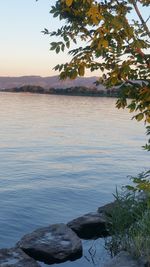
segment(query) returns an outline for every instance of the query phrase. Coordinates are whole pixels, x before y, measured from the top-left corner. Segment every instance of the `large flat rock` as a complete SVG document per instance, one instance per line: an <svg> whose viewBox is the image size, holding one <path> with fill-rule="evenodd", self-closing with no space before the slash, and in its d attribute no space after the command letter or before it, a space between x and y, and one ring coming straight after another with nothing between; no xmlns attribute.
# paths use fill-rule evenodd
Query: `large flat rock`
<svg viewBox="0 0 150 267"><path fill-rule="evenodd" d="M132 258L130 254L127 252L123 251L121 252L111 260L107 263L103 265L105 266L102 267L143 267L147 265L145 265L141 262L139 262Z"/></svg>
<svg viewBox="0 0 150 267"><path fill-rule="evenodd" d="M12 248L10 249L0 249L0 267L40 267L40 265L34 260L24 253L21 249L17 248Z"/></svg>
<svg viewBox="0 0 150 267"><path fill-rule="evenodd" d="M37 260L42 261L48 264L66 262L64 261L70 260L72 261L82 256L82 245L81 241L73 231L68 227L64 224L56 224L46 227L38 229L30 234L25 235L18 243L17 245L26 253L30 256Z"/></svg>
<svg viewBox="0 0 150 267"><path fill-rule="evenodd" d="M75 219L67 223L69 224L67 224L80 238L87 239L95 239L99 237L105 237L109 235L107 219L105 215L102 213L96 212L92 212L94 213L89 213Z"/></svg>

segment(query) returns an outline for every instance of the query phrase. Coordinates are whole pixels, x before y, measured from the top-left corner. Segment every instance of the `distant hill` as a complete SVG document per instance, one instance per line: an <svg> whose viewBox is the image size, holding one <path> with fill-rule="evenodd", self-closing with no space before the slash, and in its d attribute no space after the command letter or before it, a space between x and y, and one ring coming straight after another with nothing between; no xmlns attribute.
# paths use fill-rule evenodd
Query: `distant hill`
<svg viewBox="0 0 150 267"><path fill-rule="evenodd" d="M92 88L96 87L94 83L97 79L97 77L84 77L78 78L74 80L70 80L68 79L64 81L60 81L58 76L45 77L37 76L22 76L20 77L0 77L0 89L8 89L16 87L20 87L28 85L40 86L46 89L53 88L61 88L63 89L71 87L78 87L82 86L83 87ZM97 87L97 89L104 90L106 90L105 89L102 84Z"/></svg>

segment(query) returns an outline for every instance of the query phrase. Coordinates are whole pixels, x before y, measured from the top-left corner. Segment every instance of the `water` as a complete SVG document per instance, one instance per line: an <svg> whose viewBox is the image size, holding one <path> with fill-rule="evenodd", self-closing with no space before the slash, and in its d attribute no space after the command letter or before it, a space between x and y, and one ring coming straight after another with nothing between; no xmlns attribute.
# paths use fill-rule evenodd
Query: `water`
<svg viewBox="0 0 150 267"><path fill-rule="evenodd" d="M0 93L0 248L13 246L23 235L30 232L38 227L46 226L52 223L67 222L72 219L88 212L94 211L100 206L112 200L112 194L117 186L129 183L129 179L126 175L133 175L149 168L149 153L142 150L141 146L145 144L146 140L145 135L145 130L142 124L130 120L131 116L128 112L115 109L115 103L116 99L108 98L100 98L44 95L32 94L23 94ZM88 253L92 241L84 241L85 252L84 253L85 257L75 262L69 262L58 265L62 267L83 267L93 266L93 260L91 256L96 243ZM97 240L97 249L99 251L94 258L95 266L99 266L105 256L102 247L103 240Z"/></svg>

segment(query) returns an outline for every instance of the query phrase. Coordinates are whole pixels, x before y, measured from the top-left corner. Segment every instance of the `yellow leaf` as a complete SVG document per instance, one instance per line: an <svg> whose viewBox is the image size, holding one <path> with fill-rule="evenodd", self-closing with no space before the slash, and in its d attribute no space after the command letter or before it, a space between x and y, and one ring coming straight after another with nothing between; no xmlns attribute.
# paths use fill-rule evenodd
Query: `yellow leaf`
<svg viewBox="0 0 150 267"><path fill-rule="evenodd" d="M78 69L78 72L80 76L84 76L85 70L83 65L80 65Z"/></svg>
<svg viewBox="0 0 150 267"><path fill-rule="evenodd" d="M66 0L66 4L69 8L72 4L73 2L73 0Z"/></svg>
<svg viewBox="0 0 150 267"><path fill-rule="evenodd" d="M103 17L100 13L98 6L95 6L93 4L89 10L88 9L87 16L91 18L94 24L98 24L99 22L99 21L103 19Z"/></svg>
<svg viewBox="0 0 150 267"><path fill-rule="evenodd" d="M150 122L150 116L148 114L146 117L146 120L149 124Z"/></svg>
<svg viewBox="0 0 150 267"><path fill-rule="evenodd" d="M107 48L109 44L108 45L108 41L104 39L102 42L103 47Z"/></svg>
<svg viewBox="0 0 150 267"><path fill-rule="evenodd" d="M107 40L105 39L100 39L98 43L98 49L101 49L103 47L104 48L108 48L109 44Z"/></svg>

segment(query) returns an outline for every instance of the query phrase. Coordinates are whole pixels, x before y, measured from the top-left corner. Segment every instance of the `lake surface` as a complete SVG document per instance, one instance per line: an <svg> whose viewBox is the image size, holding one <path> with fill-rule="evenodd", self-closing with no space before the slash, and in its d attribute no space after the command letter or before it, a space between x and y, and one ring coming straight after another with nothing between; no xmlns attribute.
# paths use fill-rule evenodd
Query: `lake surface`
<svg viewBox="0 0 150 267"><path fill-rule="evenodd" d="M100 206L112 200L116 187L129 183L129 179L126 175L134 175L149 168L149 154L140 147L146 143L145 130L142 124L131 120L131 114L123 110L118 111L115 107L115 103L116 99L110 98L101 98L66 96L43 95L23 93L19 94L13 93L0 93L0 248L13 246L23 235L30 232L38 227L46 226L52 223L67 222L72 219L88 212L94 211ZM57 266L64 267L86 267L95 265L100 267L100 263L104 260L105 254L102 248L103 240L98 240L96 244L98 252L94 258L94 263L88 250L93 243L90 241L84 241L85 252L83 258L75 262L68 262ZM92 252L95 248L95 242L92 249Z"/></svg>

